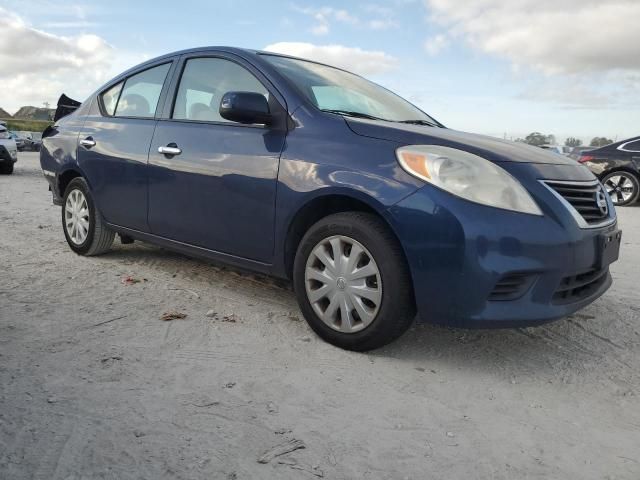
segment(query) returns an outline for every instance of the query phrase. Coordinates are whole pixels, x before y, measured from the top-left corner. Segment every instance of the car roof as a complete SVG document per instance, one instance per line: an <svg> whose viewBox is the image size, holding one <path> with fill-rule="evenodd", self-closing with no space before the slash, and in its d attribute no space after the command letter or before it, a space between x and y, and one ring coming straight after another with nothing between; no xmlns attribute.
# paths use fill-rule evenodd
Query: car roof
<svg viewBox="0 0 640 480"><path fill-rule="evenodd" d="M637 140L640 140L640 135L637 136L629 138L615 143L624 143Z"/></svg>
<svg viewBox="0 0 640 480"><path fill-rule="evenodd" d="M297 60L305 61L338 69L340 70L347 71L342 68L309 59L270 51L224 46L203 46L201 47L197 47L175 51L148 60L127 70L127 72L131 70L136 69L144 65L154 63L177 56L210 51L214 51L234 54L242 56L270 55Z"/></svg>
<svg viewBox="0 0 640 480"><path fill-rule="evenodd" d="M593 147L592 151L595 153L596 151L613 149L617 149L617 147L623 144L631 142L638 140L640 140L640 135L637 136L633 137L632 137L599 147Z"/></svg>
<svg viewBox="0 0 640 480"><path fill-rule="evenodd" d="M358 76L358 75L338 67L311 60L278 53L258 50L224 46L204 46L174 51L148 60L132 67L112 78L101 86L91 95L94 95L112 86L133 74L160 63L164 60L169 60L178 56L196 53L218 52L234 54L246 60L251 57L255 58L262 55L269 55L305 61L337 69Z"/></svg>

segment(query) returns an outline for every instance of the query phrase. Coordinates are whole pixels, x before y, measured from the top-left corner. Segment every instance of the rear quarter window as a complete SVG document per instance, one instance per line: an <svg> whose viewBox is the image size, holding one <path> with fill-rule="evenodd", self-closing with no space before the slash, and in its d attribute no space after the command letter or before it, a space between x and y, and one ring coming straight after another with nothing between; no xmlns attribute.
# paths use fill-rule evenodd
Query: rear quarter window
<svg viewBox="0 0 640 480"><path fill-rule="evenodd" d="M110 116L114 116L117 104L124 82L121 82L103 93L101 97L103 106L106 114Z"/></svg>
<svg viewBox="0 0 640 480"><path fill-rule="evenodd" d="M635 141L624 144L623 149L626 151L640 153L640 139Z"/></svg>

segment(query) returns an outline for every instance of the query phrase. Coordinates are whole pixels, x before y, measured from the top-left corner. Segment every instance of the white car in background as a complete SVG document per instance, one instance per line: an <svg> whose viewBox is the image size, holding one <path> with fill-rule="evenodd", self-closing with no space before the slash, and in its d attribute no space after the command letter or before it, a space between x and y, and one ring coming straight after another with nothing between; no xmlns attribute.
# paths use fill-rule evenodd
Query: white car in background
<svg viewBox="0 0 640 480"><path fill-rule="evenodd" d="M14 165L17 160L17 147L15 141L11 137L4 123L0 125L0 174L3 174L7 175L13 173Z"/></svg>
<svg viewBox="0 0 640 480"><path fill-rule="evenodd" d="M540 148L551 151L558 154L568 156L571 152L571 147L564 146L560 145L544 144L546 145L541 145Z"/></svg>

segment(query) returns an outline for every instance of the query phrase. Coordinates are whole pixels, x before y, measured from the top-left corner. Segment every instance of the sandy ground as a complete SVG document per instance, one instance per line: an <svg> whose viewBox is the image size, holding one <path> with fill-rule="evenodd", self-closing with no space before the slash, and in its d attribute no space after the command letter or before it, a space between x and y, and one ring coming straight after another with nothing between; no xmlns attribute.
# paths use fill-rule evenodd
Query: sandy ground
<svg viewBox="0 0 640 480"><path fill-rule="evenodd" d="M367 355L342 351L318 340L301 319L290 287L266 278L217 267L140 243L115 246L113 253L88 259L74 255L63 240L58 207L53 207L35 154L21 154L14 176L0 178L0 479L19 479L333 479L640 479L640 308L638 301L640 253L640 207L619 208L620 224L624 231L623 259L613 267L614 286L602 299L574 316L540 328L504 331L465 331L417 325L396 343ZM301 440L307 447L259 464L257 460L266 450L292 439ZM166 322L158 318L168 309L187 313L186 319ZM128 275L143 281L128 285L122 282Z"/></svg>

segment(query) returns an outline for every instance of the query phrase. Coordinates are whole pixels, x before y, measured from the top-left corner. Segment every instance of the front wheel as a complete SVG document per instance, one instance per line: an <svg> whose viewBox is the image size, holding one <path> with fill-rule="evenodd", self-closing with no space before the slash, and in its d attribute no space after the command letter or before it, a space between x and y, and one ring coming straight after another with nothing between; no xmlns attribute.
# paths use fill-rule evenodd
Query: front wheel
<svg viewBox="0 0 640 480"><path fill-rule="evenodd" d="M332 344L345 349L363 351L374 349L389 343L401 335L411 324L415 315L415 304L411 279L401 247L387 226L377 216L360 212L346 212L328 216L313 225L307 232L299 245L294 264L294 286L299 304L305 318L312 329L322 338Z"/></svg>
<svg viewBox="0 0 640 480"><path fill-rule="evenodd" d="M73 179L66 188L63 200L62 213L62 223L65 236L70 248L77 254L89 256L102 254L109 250L114 240L114 232L107 227L93 201L87 182L83 178L79 177Z"/></svg>
<svg viewBox="0 0 640 480"><path fill-rule="evenodd" d="M640 194L640 183L638 177L631 172L623 171L614 171L603 178L602 182L614 205L619 206L629 205L637 201Z"/></svg>
<svg viewBox="0 0 640 480"><path fill-rule="evenodd" d="M9 175L13 173L14 169L14 163L10 161L6 163L0 164L0 174L7 175Z"/></svg>

